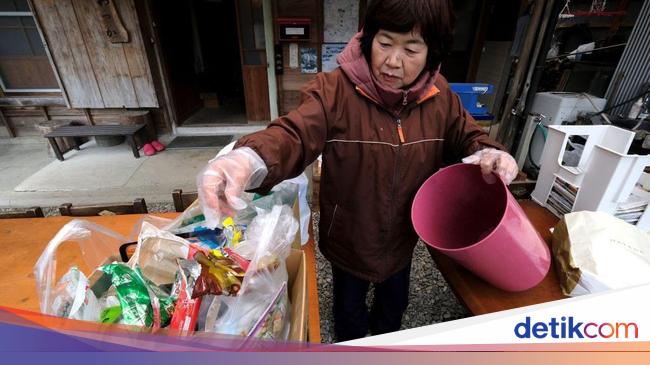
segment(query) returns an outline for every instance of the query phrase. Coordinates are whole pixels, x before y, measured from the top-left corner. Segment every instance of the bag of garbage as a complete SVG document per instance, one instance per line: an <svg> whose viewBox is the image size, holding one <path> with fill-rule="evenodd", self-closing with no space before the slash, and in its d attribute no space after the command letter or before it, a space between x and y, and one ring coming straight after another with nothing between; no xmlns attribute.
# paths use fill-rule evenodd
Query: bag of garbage
<svg viewBox="0 0 650 365"><path fill-rule="evenodd" d="M103 264L120 259L116 255L119 251L120 245L129 241L126 237L91 222L78 219L74 219L61 228L48 244L34 266L34 275L42 313L80 319L98 320L101 308L95 308L98 298L103 293L95 293L87 288L94 284L88 280L96 268ZM65 274L57 278L57 252L61 247L67 262L68 270L62 270ZM79 251L81 255L75 262L69 262L71 257L76 258Z"/></svg>
<svg viewBox="0 0 650 365"><path fill-rule="evenodd" d="M177 270L175 265L170 281L165 275L169 272L164 264L172 252L187 250L184 242L179 243L173 240L177 245L167 250L156 245L155 238L161 234L170 235L148 223L143 223L142 239L149 239L151 244L139 245L132 268L126 264L117 262L121 259L117 255L121 245L130 241L126 237L89 221L74 219L64 226L48 244L35 265L34 271L41 312L62 317L108 323L116 323L152 327L160 327L168 323L173 310L174 298L169 295L169 290L159 286L144 276L137 262L141 262L161 284L173 283ZM57 278L57 254L62 254L70 268L61 278Z"/></svg>
<svg viewBox="0 0 650 365"><path fill-rule="evenodd" d="M237 247L246 246L251 261L237 297L214 297L207 314L208 318L217 318L206 323L206 330L219 333L280 340L287 339L290 325L289 312L290 306L287 287L288 277L285 261L289 254L292 242L298 230L298 224L290 207L285 205L275 205L270 211L260 210L249 226L245 234L245 240ZM218 311L221 315L215 315L214 311Z"/></svg>

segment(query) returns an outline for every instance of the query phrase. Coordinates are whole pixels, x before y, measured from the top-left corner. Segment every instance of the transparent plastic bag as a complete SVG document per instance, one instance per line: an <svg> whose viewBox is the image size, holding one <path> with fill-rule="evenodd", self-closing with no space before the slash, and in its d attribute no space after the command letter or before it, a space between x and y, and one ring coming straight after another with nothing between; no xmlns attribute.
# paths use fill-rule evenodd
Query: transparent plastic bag
<svg viewBox="0 0 650 365"><path fill-rule="evenodd" d="M118 253L120 245L129 241L126 237L93 223L83 220L75 219L66 224L54 237L45 248L34 267L34 273L37 292L39 296L41 313L57 315L57 312L53 306L57 300L63 300L61 287L57 288L57 284L62 284L67 280L72 283L69 279L57 278L57 250L64 242L73 242L77 244L81 251L82 262L67 263L68 267L85 265L86 271L84 276L88 277L98 267L108 261ZM76 281L81 284L83 279ZM85 310L79 307L78 311ZM84 273L80 267L80 273Z"/></svg>
<svg viewBox="0 0 650 365"><path fill-rule="evenodd" d="M128 236L130 242L137 242L144 222L146 222L161 230L165 230L170 231L169 227L174 223L175 219L166 218L147 214L140 218L131 231Z"/></svg>
<svg viewBox="0 0 650 365"><path fill-rule="evenodd" d="M293 216L292 209L286 205L276 205L269 211L260 210L249 226L246 232L246 248L253 251L252 260L244 278L238 297L217 297L209 307L222 313L216 320L214 326L205 325L208 331L229 334L283 340L288 338L290 320L289 315L289 303L287 287L288 277L285 261L289 254L292 241L298 229L298 223ZM214 312L208 314L214 317Z"/></svg>
<svg viewBox="0 0 650 365"><path fill-rule="evenodd" d="M311 212L307 199L309 181L305 173L301 173L298 177L291 179L285 181L291 183L298 185L299 214L300 220L301 246L302 245L306 244L309 239L309 224L310 220Z"/></svg>
<svg viewBox="0 0 650 365"><path fill-rule="evenodd" d="M198 230L208 229L205 222L205 217L199 203L198 198L182 213L167 225L162 228L176 234L194 232Z"/></svg>
<svg viewBox="0 0 650 365"><path fill-rule="evenodd" d="M51 308L54 315L61 317L81 320L94 321L98 321L100 317L100 305L96 296L90 289L88 280L84 274L78 270L77 266L73 266L59 281L52 291L52 301Z"/></svg>
<svg viewBox="0 0 650 365"><path fill-rule="evenodd" d="M157 285L164 285L174 283L178 269L177 258L187 259L190 251L190 243L186 240L157 227L150 223L145 221L142 225L138 239L138 243L135 252L129 261L129 266L133 269L136 265L140 267L144 276L153 282Z"/></svg>
<svg viewBox="0 0 650 365"><path fill-rule="evenodd" d="M233 219L236 225L244 227L250 224L257 214L258 209L271 210L274 205L287 205L292 206L297 197L299 201L301 242L304 245L309 238L308 229L309 220L311 212L306 200L307 188L307 178L303 173L299 177L289 180L284 181L272 188L269 194L264 196L257 196L253 194L244 193L247 204L245 208L237 211ZM166 223L162 218L152 223L158 227L176 234L191 233L198 233L212 230L207 224L198 200L196 200L180 215L173 220ZM224 228L223 224L228 219L224 219L214 231L219 232Z"/></svg>
<svg viewBox="0 0 650 365"><path fill-rule="evenodd" d="M299 187L297 184L287 181L283 181L272 188L269 194L264 196L255 195L248 205L243 209L238 211L234 218L236 223L242 225L249 225L257 215L260 209L270 211L274 206L283 205L292 206L298 195Z"/></svg>
<svg viewBox="0 0 650 365"><path fill-rule="evenodd" d="M35 265L34 272L40 303L41 312L68 318L96 321L158 327L169 319L169 308L173 308L169 293L143 277L139 281L142 291L140 305L152 308L146 310L147 321L131 320L124 316L128 309L115 293L115 286L110 284L113 272L107 272L107 268L128 266L120 262L117 255L122 244L131 241L126 237L86 220L72 220L62 228L48 244ZM145 219L139 235L148 242L137 247L135 258L130 261L135 273L141 271L137 264L141 261L156 278L161 277L160 271L166 272L163 264L160 269L153 266L165 262L170 252L182 251L185 246L184 242L178 243L170 249L157 246L152 237L172 235L157 228ZM57 275L57 252L64 243L66 252L63 256L70 269L59 279ZM75 243L81 251L81 259L69 263L70 257L76 258L71 246L65 243ZM132 297L130 284L120 279L119 282L130 292L123 295L123 299ZM107 314L121 305L120 318ZM134 278L139 275L127 273L123 277Z"/></svg>
<svg viewBox="0 0 650 365"><path fill-rule="evenodd" d="M287 279L278 273L275 278L267 277L259 283L271 283L273 279L280 283L279 287L274 286L248 292L238 297L217 297L211 307L216 305L216 309L221 311L222 316L216 319L214 326L215 332L241 336L277 340L286 340L289 334L290 326L290 306L287 289ZM281 273L282 268L276 270Z"/></svg>

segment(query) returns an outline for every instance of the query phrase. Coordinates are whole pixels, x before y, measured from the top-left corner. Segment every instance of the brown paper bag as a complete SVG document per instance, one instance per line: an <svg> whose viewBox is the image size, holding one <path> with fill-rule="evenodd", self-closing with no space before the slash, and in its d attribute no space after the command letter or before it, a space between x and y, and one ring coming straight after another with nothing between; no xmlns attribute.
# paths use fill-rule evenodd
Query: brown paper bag
<svg viewBox="0 0 650 365"><path fill-rule="evenodd" d="M562 290L565 295L574 296L627 287L650 282L650 235L640 229L617 218L602 212L581 211L568 214L556 225L553 235L552 253L554 257L556 269Z"/></svg>

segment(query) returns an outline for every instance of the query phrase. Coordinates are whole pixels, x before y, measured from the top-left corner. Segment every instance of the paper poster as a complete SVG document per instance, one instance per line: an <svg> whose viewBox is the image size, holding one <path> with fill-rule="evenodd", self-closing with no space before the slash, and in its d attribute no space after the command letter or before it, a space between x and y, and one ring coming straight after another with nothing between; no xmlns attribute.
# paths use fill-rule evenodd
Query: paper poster
<svg viewBox="0 0 650 365"><path fill-rule="evenodd" d="M289 46L289 68L294 69L298 68L298 44L296 43L291 43Z"/></svg>
<svg viewBox="0 0 650 365"><path fill-rule="evenodd" d="M300 48L300 61L301 73L317 73L318 71L317 52L316 48L310 47Z"/></svg>
<svg viewBox="0 0 650 365"><path fill-rule="evenodd" d="M338 67L336 60L336 58L341 51L346 47L346 43L324 43L322 46L322 72L328 72L332 71Z"/></svg>
<svg viewBox="0 0 650 365"><path fill-rule="evenodd" d="M356 34L359 21L359 0L325 0L323 4L324 14L324 30L323 34L325 43L332 43L347 42Z"/></svg>

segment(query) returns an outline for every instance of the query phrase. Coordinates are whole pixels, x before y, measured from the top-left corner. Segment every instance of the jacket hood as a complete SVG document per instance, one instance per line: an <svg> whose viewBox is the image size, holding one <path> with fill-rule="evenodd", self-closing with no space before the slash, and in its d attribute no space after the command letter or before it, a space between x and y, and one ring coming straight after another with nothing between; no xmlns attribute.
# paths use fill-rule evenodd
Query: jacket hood
<svg viewBox="0 0 650 365"><path fill-rule="evenodd" d="M337 62L346 76L369 98L393 114L397 116L404 107L423 98L433 95L432 89L438 90L434 86L439 71L424 71L412 85L406 90L400 89L396 89L383 85L376 80L371 71L368 63L361 50L360 39L363 32L359 32L349 41L347 45L337 58Z"/></svg>

